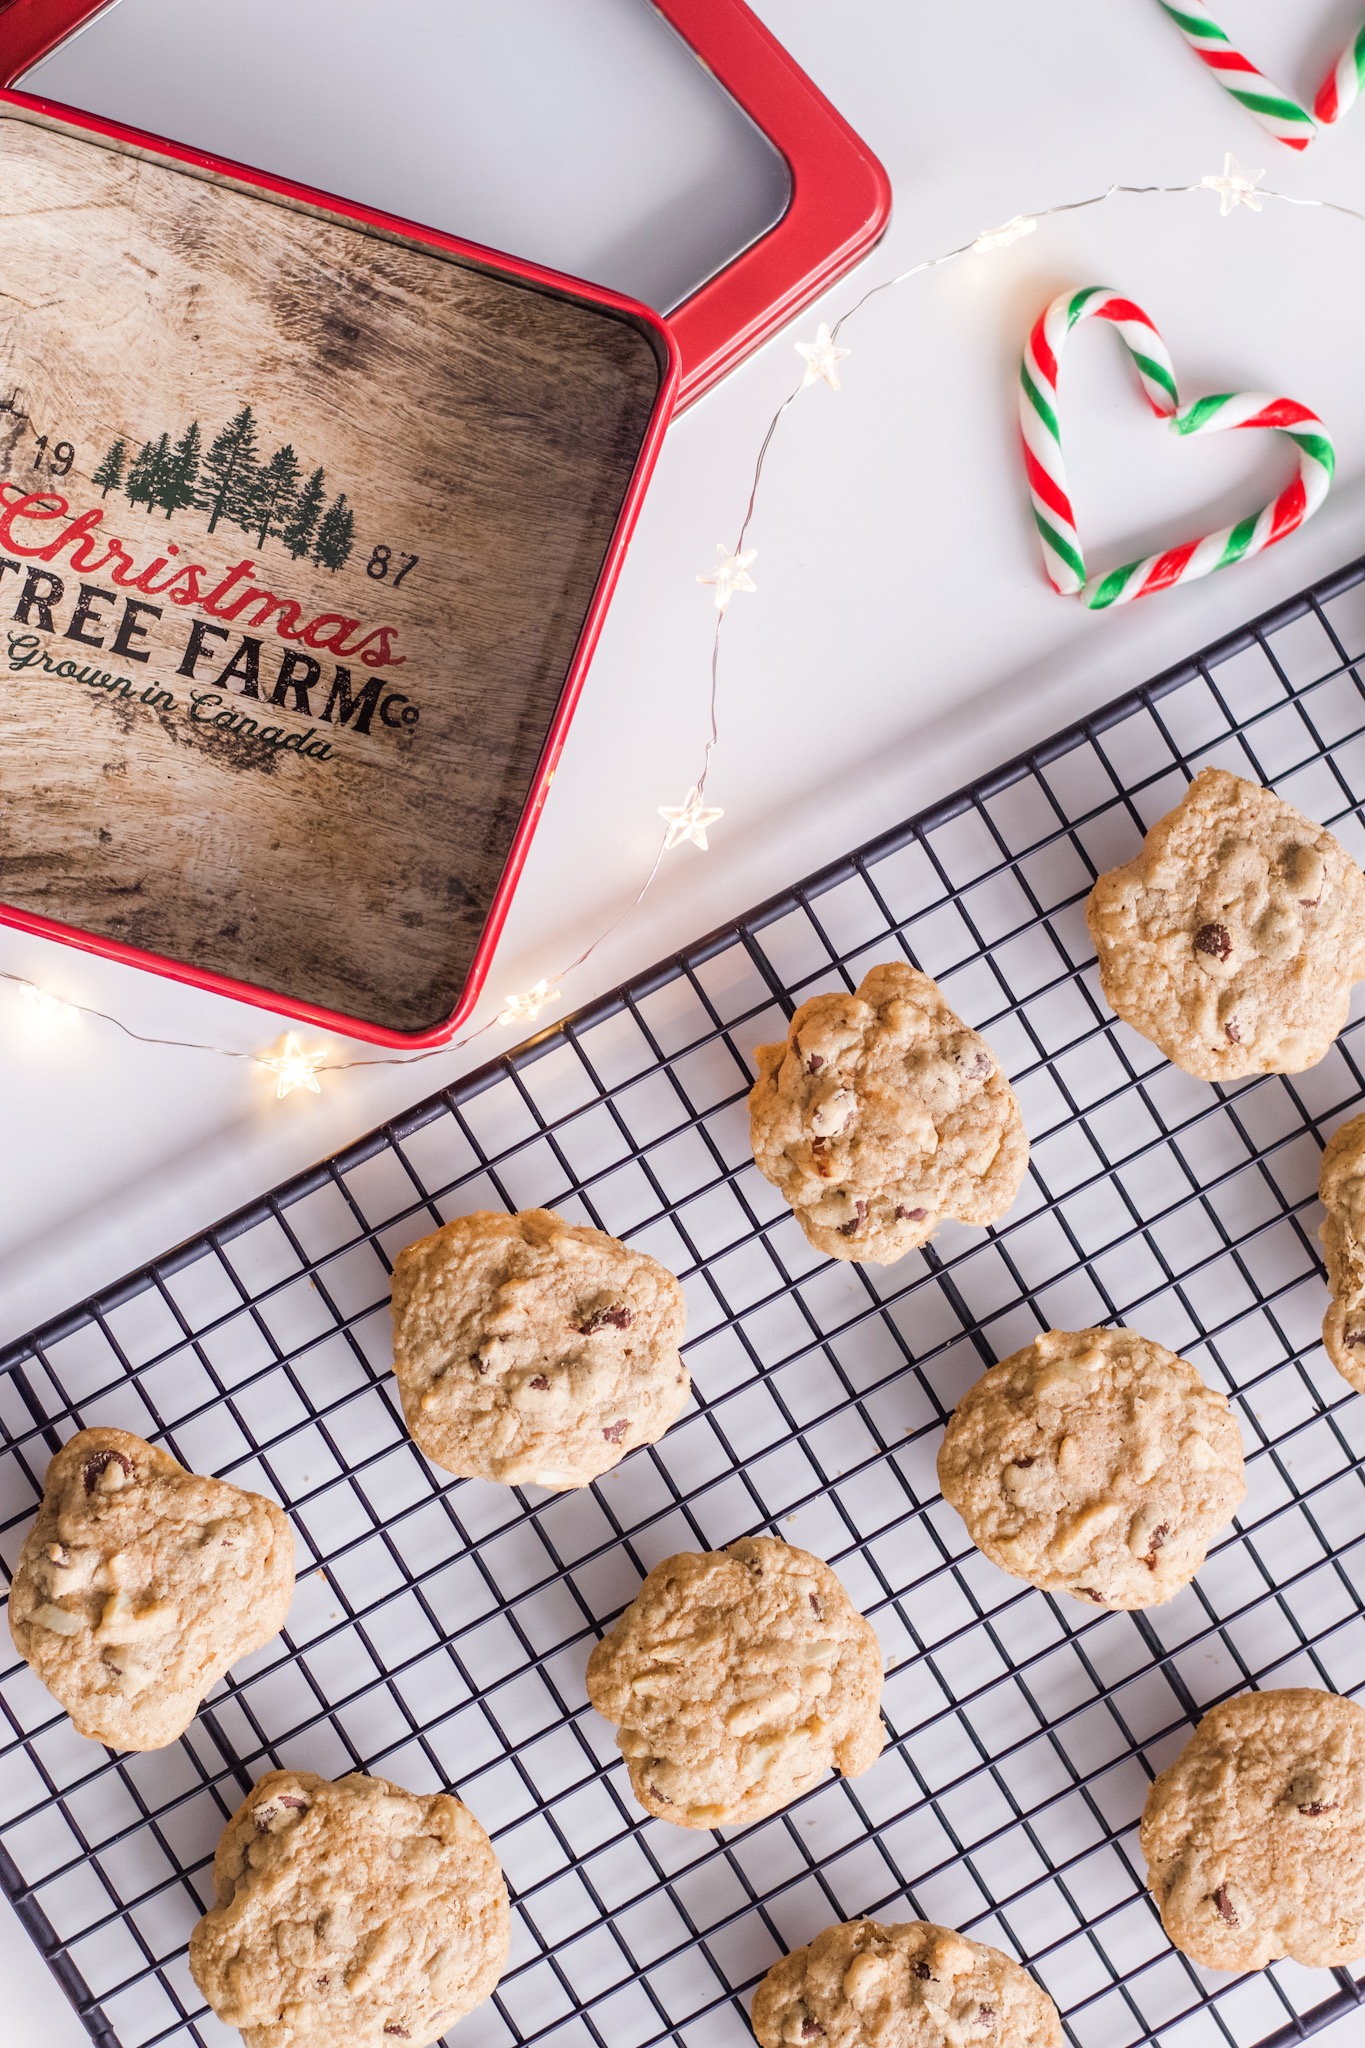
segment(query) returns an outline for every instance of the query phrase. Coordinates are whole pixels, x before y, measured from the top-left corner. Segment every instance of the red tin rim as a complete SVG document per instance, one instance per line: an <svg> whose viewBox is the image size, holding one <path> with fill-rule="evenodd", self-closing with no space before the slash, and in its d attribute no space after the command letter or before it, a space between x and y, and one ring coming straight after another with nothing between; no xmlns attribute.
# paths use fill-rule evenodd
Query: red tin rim
<svg viewBox="0 0 1365 2048"><path fill-rule="evenodd" d="M446 1043L468 1017L481 993L554 773L677 396L681 370L678 347L670 328L653 310L608 289L566 277L543 266L503 255L457 237L161 138L24 93L0 89L0 104L37 112L74 129L129 144L168 161L223 175L250 190L283 197L350 223L379 228L525 283L623 315L647 333L657 347L662 369L658 394L532 781L458 1004L448 1018L420 1032L406 1033L161 955L0 902L0 924L33 933L346 1036L392 1048L417 1050ZM14 0L51 16L71 6L68 0ZM82 15L96 12L81 1Z"/></svg>

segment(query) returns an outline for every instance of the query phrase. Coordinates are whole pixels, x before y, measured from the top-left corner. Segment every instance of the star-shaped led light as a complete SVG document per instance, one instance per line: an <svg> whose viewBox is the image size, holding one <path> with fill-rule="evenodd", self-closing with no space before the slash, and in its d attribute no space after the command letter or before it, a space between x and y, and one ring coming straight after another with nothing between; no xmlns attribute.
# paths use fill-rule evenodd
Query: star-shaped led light
<svg viewBox="0 0 1365 2048"><path fill-rule="evenodd" d="M1201 181L1201 187L1219 194L1221 216L1226 217L1242 205L1257 213L1262 211L1262 196L1256 189L1266 174L1264 169L1249 175L1243 171L1235 157L1227 153L1222 174L1208 174Z"/></svg>
<svg viewBox="0 0 1365 2048"><path fill-rule="evenodd" d="M700 790L694 785L681 807L659 807L659 814L665 821L667 828L664 851L668 851L683 843L693 843L703 851L708 850L707 829L724 815L721 809L704 807Z"/></svg>
<svg viewBox="0 0 1365 2048"><path fill-rule="evenodd" d="M283 1100L295 1090L302 1088L314 1093L322 1093L318 1073L326 1056L326 1049L306 1051L302 1048L296 1034L292 1032L286 1036L282 1052L272 1055L256 1055L256 1063L276 1076L276 1100Z"/></svg>
<svg viewBox="0 0 1365 2048"><path fill-rule="evenodd" d="M37 1014L46 1017L68 1019L76 1017L79 1013L75 1006L29 982L20 980L16 984L17 992L26 1005Z"/></svg>
<svg viewBox="0 0 1365 2048"><path fill-rule="evenodd" d="M752 593L757 587L748 574L748 569L756 558L757 550L753 548L738 554L729 552L723 543L717 543L717 562L713 569L696 577L699 584L714 586L716 608L724 612L734 594L743 592Z"/></svg>
<svg viewBox="0 0 1365 2048"><path fill-rule="evenodd" d="M504 1009L499 1013L498 1022L505 1025L535 1020L546 1005L559 999L560 990L543 977L529 990L521 994L509 996Z"/></svg>
<svg viewBox="0 0 1365 2048"><path fill-rule="evenodd" d="M806 366L801 388L805 389L818 381L824 381L833 391L841 388L836 366L851 354L851 350L836 345L829 324L821 322L813 342L796 342L795 351L803 358Z"/></svg>
<svg viewBox="0 0 1365 2048"><path fill-rule="evenodd" d="M983 256L1012 245L1016 241L1036 231L1038 224L1036 217L1017 215L999 227L982 231L971 245L973 253Z"/></svg>

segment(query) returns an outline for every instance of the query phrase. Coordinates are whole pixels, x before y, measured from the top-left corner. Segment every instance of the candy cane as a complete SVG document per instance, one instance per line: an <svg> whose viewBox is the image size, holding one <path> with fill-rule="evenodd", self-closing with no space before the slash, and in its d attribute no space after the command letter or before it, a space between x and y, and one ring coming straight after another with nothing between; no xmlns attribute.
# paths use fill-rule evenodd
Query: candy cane
<svg viewBox="0 0 1365 2048"><path fill-rule="evenodd" d="M1078 595L1089 610L1101 610L1207 575L1264 551L1297 529L1318 509L1329 491L1335 468L1335 446L1318 416L1294 400L1257 393L1218 394L1181 406L1169 355L1154 325L1141 309L1106 288L1096 287L1056 298L1033 328L1025 353L1021 377L1020 413L1026 466L1048 579L1061 595ZM1057 403L1059 352L1071 330L1084 319L1099 317L1112 323L1132 355L1148 405L1183 438L1234 429L1274 430L1284 433L1299 450L1299 475L1269 506L1226 529L1100 575L1088 577L1065 476Z"/></svg>
<svg viewBox="0 0 1365 2048"><path fill-rule="evenodd" d="M1233 98L1247 108L1273 136L1296 150L1307 149L1321 126L1335 125L1352 109L1365 83L1365 24L1340 58L1319 91L1312 114L1255 67L1232 43L1201 0L1159 0L1159 4L1180 30L1187 42Z"/></svg>
<svg viewBox="0 0 1365 2048"><path fill-rule="evenodd" d="M1072 329L1084 319L1100 318L1112 323L1132 355L1147 401L1158 418L1172 418L1179 404L1173 366L1165 345L1150 319L1137 305L1107 288L1093 287L1056 297L1037 322L1027 344L1021 372L1020 415L1026 467L1049 580L1060 595L1079 595L1086 581L1085 565L1065 476L1057 402L1057 380L1061 350Z"/></svg>
<svg viewBox="0 0 1365 2048"><path fill-rule="evenodd" d="M1321 88L1314 104L1314 113L1319 123L1326 126L1337 124L1354 106L1365 83L1365 24L1350 46L1343 52L1333 70Z"/></svg>

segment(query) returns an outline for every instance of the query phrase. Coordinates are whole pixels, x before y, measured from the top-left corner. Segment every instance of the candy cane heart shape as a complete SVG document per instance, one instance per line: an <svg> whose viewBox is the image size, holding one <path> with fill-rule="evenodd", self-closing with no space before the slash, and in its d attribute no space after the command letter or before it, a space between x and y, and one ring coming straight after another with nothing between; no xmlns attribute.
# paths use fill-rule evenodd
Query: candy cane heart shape
<svg viewBox="0 0 1365 2048"><path fill-rule="evenodd" d="M1318 416L1295 400L1258 393L1218 394L1180 406L1169 354L1148 317L1133 303L1102 287L1058 296L1040 318L1030 337L1022 368L1020 410L1026 465L1048 581L1063 595L1077 595L1088 609L1100 610L1201 577L1262 552L1297 529L1318 509L1329 491L1335 468L1335 445ZM1065 476L1057 402L1057 376L1061 346L1074 327L1086 318L1103 318L1116 328L1133 358L1148 405L1182 438L1237 429L1272 430L1284 434L1299 450L1298 476L1270 505L1226 529L1100 575L1088 577Z"/></svg>
<svg viewBox="0 0 1365 2048"><path fill-rule="evenodd" d="M1270 80L1235 47L1202 0L1158 0L1196 54L1232 97L1249 110L1274 137L1299 152L1307 148L1321 127L1335 126L1354 106L1365 83L1365 24L1338 60L1318 93L1311 113Z"/></svg>

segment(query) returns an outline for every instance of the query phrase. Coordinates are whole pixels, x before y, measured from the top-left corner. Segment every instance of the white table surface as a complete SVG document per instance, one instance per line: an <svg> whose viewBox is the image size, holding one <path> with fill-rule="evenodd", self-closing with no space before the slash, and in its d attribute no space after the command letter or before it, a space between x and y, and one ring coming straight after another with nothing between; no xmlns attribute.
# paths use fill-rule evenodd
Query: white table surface
<svg viewBox="0 0 1365 2048"><path fill-rule="evenodd" d="M737 599L726 630L719 748L709 794L727 812L708 853L676 852L648 900L565 986L571 1008L1331 569L1365 547L1365 385L1358 362L1365 301L1365 226L1284 207L1222 219L1211 195L1118 200L881 298L849 329L844 391L810 390L783 423L753 531L759 595ZM1365 206L1365 116L1295 160L1213 87L1151 0L970 0L936 9L897 0L759 0L759 11L882 157L897 195L892 231L867 265L672 428L480 1015L574 957L635 891L657 839L656 805L680 802L699 765L713 612L693 578L736 528L760 434L799 366L790 346L873 282L1011 216L1122 183L1188 183L1221 168L1225 149L1285 191ZM1016 456L1013 378L1026 325L1055 290L1100 281L1123 287L1163 326L1187 395L1242 385L1300 397L1336 432L1341 483L1316 523L1262 561L1108 616L1089 617L1042 584ZM93 1022L47 1023L0 991L0 1341L21 1333L510 1043L504 1029L414 1071L375 1066L277 1104L265 1077L242 1064L142 1047ZM1096 560L1201 530L1247 510L1287 473L1285 454L1256 439L1177 445L1145 417L1114 344L1093 333L1069 355L1064 383L1073 479ZM39 941L0 931L0 965L150 1032L252 1049L277 1036L278 1020ZM1225 0L1225 20L1303 98L1359 21L1359 0ZM64 2048L85 2039L6 1911L0 1914L0 2041ZM1333 2048L1359 2039L1358 2018L1319 2037Z"/></svg>

